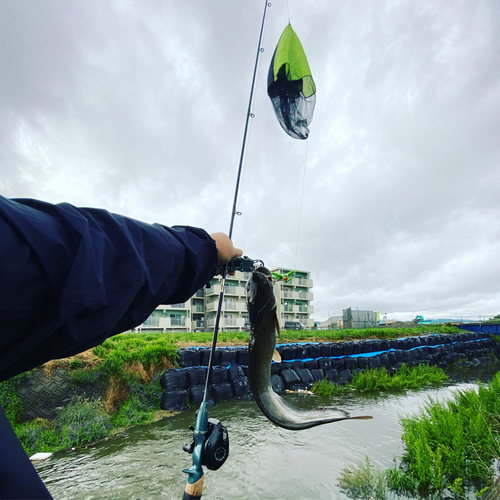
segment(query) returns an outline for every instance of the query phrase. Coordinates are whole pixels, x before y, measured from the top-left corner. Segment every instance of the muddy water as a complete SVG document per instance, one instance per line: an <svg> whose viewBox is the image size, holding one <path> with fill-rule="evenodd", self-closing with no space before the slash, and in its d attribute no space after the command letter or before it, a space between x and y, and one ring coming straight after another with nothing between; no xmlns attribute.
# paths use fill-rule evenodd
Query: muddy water
<svg viewBox="0 0 500 500"><path fill-rule="evenodd" d="M253 499L322 500L349 498L340 491L337 478L345 466L363 461L367 455L375 467L382 469L391 467L394 457L402 455L400 416L416 413L429 396L440 399L449 397L454 390L476 386L476 379L489 380L499 367L455 373L452 381L446 387L408 392L404 394L378 395L337 399L334 404L354 414L373 415L373 420L339 422L301 431L289 431L275 427L260 412L254 402L246 401L220 403L210 408L210 416L221 420L228 428L230 439L230 457L219 471L206 471L203 498L209 500ZM195 409L150 425L131 429L112 439L87 449L57 455L36 467L55 500L128 499L181 499L187 476L180 470L191 465L190 456L182 451L183 444L191 439L191 434L187 427L195 422ZM292 395L293 403L302 406L324 405L333 403L315 396L302 396Z"/></svg>

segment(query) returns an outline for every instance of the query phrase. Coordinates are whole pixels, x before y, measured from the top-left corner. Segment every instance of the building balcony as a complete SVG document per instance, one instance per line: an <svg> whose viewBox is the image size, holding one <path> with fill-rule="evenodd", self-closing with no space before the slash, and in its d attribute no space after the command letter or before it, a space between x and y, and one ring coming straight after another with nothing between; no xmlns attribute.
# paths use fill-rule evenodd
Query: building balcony
<svg viewBox="0 0 500 500"><path fill-rule="evenodd" d="M163 318L150 316L150 317L146 319L146 321L141 325L144 327L159 327L160 325L160 319L164 319Z"/></svg>
<svg viewBox="0 0 500 500"><path fill-rule="evenodd" d="M225 300L222 311L228 311L243 312L247 310L247 307L245 302L239 302L241 301L235 302L236 301L230 302L226 302Z"/></svg>
<svg viewBox="0 0 500 500"><path fill-rule="evenodd" d="M212 288L206 289L205 296L205 297L209 297L219 295L221 290L221 286L220 284L216 284L211 287Z"/></svg>
<svg viewBox="0 0 500 500"><path fill-rule="evenodd" d="M236 286L225 286L224 291L224 295L230 295L245 296L245 289L244 287Z"/></svg>
<svg viewBox="0 0 500 500"><path fill-rule="evenodd" d="M242 328L245 324L245 319L241 317L231 317L227 318L220 318L219 327L222 328L230 327L237 328ZM215 318L207 318L206 323L207 327L213 327L215 324Z"/></svg>
<svg viewBox="0 0 500 500"><path fill-rule="evenodd" d="M185 329L190 326L191 322L185 318L155 317L150 317L141 325L140 325L139 329L158 329L162 330L181 329Z"/></svg>
<svg viewBox="0 0 500 500"><path fill-rule="evenodd" d="M173 309L178 310L180 309L185 310L189 309L189 302L185 303L180 303L167 305L166 308L168 310Z"/></svg>
<svg viewBox="0 0 500 500"><path fill-rule="evenodd" d="M313 286L313 279L299 278L294 277L291 281L291 284L295 286L304 286L308 288L312 288Z"/></svg>
<svg viewBox="0 0 500 500"><path fill-rule="evenodd" d="M207 302L205 305L205 310L208 311L216 310L218 306L218 302L217 300L212 302Z"/></svg>

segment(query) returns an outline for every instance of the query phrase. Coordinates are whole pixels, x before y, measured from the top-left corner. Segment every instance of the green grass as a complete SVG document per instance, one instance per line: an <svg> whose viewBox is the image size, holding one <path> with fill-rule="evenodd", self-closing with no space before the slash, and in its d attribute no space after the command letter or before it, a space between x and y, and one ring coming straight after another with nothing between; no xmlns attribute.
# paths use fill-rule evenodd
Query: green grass
<svg viewBox="0 0 500 500"><path fill-rule="evenodd" d="M84 446L97 441L122 428L154 421L160 406L162 390L160 385L159 374L169 366L174 366L177 355L177 348L167 334L154 334L124 334L113 337L94 349L97 363L90 367L86 366L80 359L72 359L67 366L72 386L83 386L90 388L98 384L108 388L105 398L101 401L90 401L76 398L60 412L54 420L38 419L27 422L18 421L24 410L16 393L17 385L29 378L29 372L0 383L0 403L3 407L26 452L30 454L42 451L58 451Z"/></svg>
<svg viewBox="0 0 500 500"><path fill-rule="evenodd" d="M411 389L417 389L425 386L441 384L449 378L443 370L434 366L424 365L419 365L410 368L403 364L401 369L392 375L387 372L385 367L374 369L368 369L353 375L352 382L343 386L326 380L322 380L315 383L311 391L316 394L330 397L340 395L348 391L368 392L385 391L401 391Z"/></svg>
<svg viewBox="0 0 500 500"><path fill-rule="evenodd" d="M109 417L103 409L100 402L84 400L80 398L63 408L56 420L40 419L22 423L14 423L13 427L24 448L28 455L40 452L52 452L68 450L72 448L87 445L107 437L111 432L112 428Z"/></svg>
<svg viewBox="0 0 500 500"><path fill-rule="evenodd" d="M150 334L122 334L109 338L100 345L94 348L94 352L98 358L102 360L105 371L110 374L120 374L125 364L139 361L145 366L159 363L164 359L174 360L177 359L177 348L172 341L169 334L159 333L152 333Z"/></svg>
<svg viewBox="0 0 500 500"><path fill-rule="evenodd" d="M23 412L22 406L16 391L17 385L22 382L28 380L30 376L30 372L25 372L0 383L0 405L4 410L7 417L11 422L16 422Z"/></svg>
<svg viewBox="0 0 500 500"><path fill-rule="evenodd" d="M404 328L390 327L378 327L361 329L339 330L282 330L277 342L284 343L315 341L326 341L331 342L353 340L360 340L372 338L387 339L419 335L426 335L434 333L440 334L465 333L457 327L445 325L426 325L418 326ZM172 344L211 344L213 332L209 331L207 332L189 332L126 334L136 336L156 335L170 339ZM249 332L218 332L218 341L226 343L238 343L245 344L248 340Z"/></svg>
<svg viewBox="0 0 500 500"><path fill-rule="evenodd" d="M377 471L371 464L367 456L364 463L355 464L348 466L341 470L338 484L342 492L349 498L356 500L385 500L387 492L387 478L385 472Z"/></svg>
<svg viewBox="0 0 500 500"><path fill-rule="evenodd" d="M433 366L422 364L410 368L403 364L401 368L394 375L389 375L384 366L380 369L372 369L366 370L355 375L352 382L353 388L361 392L386 391L399 391L411 389L416 389L430 385L440 385L449 378L442 369Z"/></svg>
<svg viewBox="0 0 500 500"><path fill-rule="evenodd" d="M500 374L499 372L488 385L479 384L477 393L474 389L458 391L452 399L442 402L430 398L418 415L402 418L403 433L402 437L405 449L400 469L395 467L389 471L389 485L392 490L400 494L422 494L440 498L446 489L453 491L455 495L463 495L465 490L473 488L477 491L491 483L494 474L493 465L500 457Z"/></svg>
<svg viewBox="0 0 500 500"><path fill-rule="evenodd" d="M406 328L388 327L379 327L360 329L330 330L312 330L290 331L282 331L278 341L283 343L298 342L304 342L312 340L334 342L338 341L361 340L373 338L384 339L392 339L411 336L433 334L449 334L466 333L457 327L444 325L427 325Z"/></svg>
<svg viewBox="0 0 500 500"><path fill-rule="evenodd" d="M16 393L17 384L30 377L27 373L0 383L0 402L27 452L66 450L71 447L83 446L100 439L121 428L149 422L154 419L160 403L161 391L158 374L168 366L175 366L179 344L206 344L212 341L212 332L200 333L126 333L110 338L94 349L95 363L90 367L78 359L72 359L68 366L72 386L82 386L109 385L106 404L79 400L75 400L64 409L54 421L39 419L29 422L18 422L24 410ZM457 328L433 325L408 329L394 328L375 328L360 330L314 331L283 331L278 342L333 341L372 338L389 338L432 333L461 333ZM245 344L248 340L248 332L219 332L219 341ZM375 383L365 375L364 388L355 376L352 384L357 384L357 390L382 390L373 388ZM329 391L345 391L346 387L321 381ZM379 384L385 385L386 375L378 374ZM86 415L85 420L77 415Z"/></svg>

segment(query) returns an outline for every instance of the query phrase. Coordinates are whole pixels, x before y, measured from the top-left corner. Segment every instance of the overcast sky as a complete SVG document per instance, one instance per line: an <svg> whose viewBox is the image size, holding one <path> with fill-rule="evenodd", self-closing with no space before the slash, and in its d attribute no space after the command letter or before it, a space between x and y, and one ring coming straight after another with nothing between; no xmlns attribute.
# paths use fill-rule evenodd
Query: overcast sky
<svg viewBox="0 0 500 500"><path fill-rule="evenodd" d="M274 0L268 8L246 152L233 241L250 257L262 259L267 266L309 270L314 281L314 318L320 321L349 307L386 312L395 319L468 317L500 314L500 3L496 0L434 1ZM192 225L228 233L236 178L264 4L261 0L196 1L0 0L0 192L6 197L25 197L103 208L149 222ZM276 43L289 18L307 54L317 89L317 104L308 142L292 139L280 128L266 92L267 71Z"/></svg>

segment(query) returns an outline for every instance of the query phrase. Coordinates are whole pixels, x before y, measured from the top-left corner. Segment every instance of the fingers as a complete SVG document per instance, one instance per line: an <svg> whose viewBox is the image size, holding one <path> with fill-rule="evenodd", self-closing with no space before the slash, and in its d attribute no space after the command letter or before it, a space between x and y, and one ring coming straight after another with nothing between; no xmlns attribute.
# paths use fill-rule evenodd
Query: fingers
<svg viewBox="0 0 500 500"><path fill-rule="evenodd" d="M233 244L227 235L223 233L213 233L209 235L215 240L218 252L218 258L219 264L225 264L235 257L242 256L243 252L242 250L233 246Z"/></svg>

